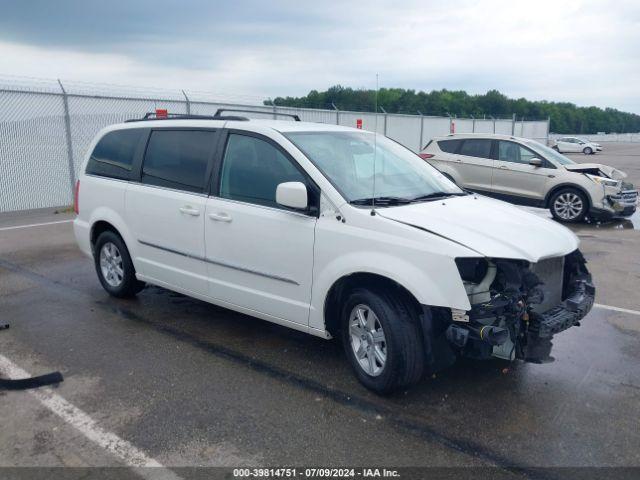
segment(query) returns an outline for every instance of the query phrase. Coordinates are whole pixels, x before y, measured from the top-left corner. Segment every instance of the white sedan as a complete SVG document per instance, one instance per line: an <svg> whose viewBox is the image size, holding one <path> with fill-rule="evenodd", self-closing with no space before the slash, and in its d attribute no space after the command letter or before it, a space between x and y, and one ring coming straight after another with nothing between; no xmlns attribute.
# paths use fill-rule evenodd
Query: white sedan
<svg viewBox="0 0 640 480"><path fill-rule="evenodd" d="M561 153L581 152L587 155L602 151L601 145L579 137L562 137L557 139L553 148Z"/></svg>

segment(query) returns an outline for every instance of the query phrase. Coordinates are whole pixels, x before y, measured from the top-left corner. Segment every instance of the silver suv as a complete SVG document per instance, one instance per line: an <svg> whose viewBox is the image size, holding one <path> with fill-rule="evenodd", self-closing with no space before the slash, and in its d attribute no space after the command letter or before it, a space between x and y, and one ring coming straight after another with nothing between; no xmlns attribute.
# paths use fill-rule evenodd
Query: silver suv
<svg viewBox="0 0 640 480"><path fill-rule="evenodd" d="M477 134L462 134L435 138L426 145L420 156L461 187L517 204L548 208L556 219L566 222L580 222L587 216L596 219L607 219L617 216L631 216L636 210L638 193L632 184L622 181L626 177L625 173L606 165L591 163L578 164L556 151L536 141L505 135Z"/></svg>

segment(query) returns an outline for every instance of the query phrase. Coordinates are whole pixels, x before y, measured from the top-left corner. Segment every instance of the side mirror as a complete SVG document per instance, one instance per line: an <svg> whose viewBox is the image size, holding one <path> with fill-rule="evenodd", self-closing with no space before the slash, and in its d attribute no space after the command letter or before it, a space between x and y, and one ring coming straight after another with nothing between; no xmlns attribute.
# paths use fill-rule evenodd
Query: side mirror
<svg viewBox="0 0 640 480"><path fill-rule="evenodd" d="M278 185L276 191L276 203L283 206L295 209L306 209L308 205L308 199L307 188L303 182L285 182Z"/></svg>
<svg viewBox="0 0 640 480"><path fill-rule="evenodd" d="M540 167L543 165L543 161L539 158L532 158L531 160L530 158L529 164L536 167Z"/></svg>

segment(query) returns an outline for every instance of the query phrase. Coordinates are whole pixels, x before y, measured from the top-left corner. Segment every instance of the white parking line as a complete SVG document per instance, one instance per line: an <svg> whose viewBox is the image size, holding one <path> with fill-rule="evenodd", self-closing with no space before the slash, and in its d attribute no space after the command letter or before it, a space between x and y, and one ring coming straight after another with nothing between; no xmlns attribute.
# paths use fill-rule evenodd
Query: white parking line
<svg viewBox="0 0 640 480"><path fill-rule="evenodd" d="M125 463L128 467L156 467L151 469L143 468L136 468L135 472L144 477L156 479L177 480L181 478L169 470L156 460L150 457L130 443L111 432L104 430L87 414L48 388L32 389L28 391L37 398L43 406L79 431L87 438ZM10 379L29 378L30 374L2 355L0 355L0 370Z"/></svg>
<svg viewBox="0 0 640 480"><path fill-rule="evenodd" d="M597 304L594 304L595 307L604 309L618 312L631 314L636 315L640 315L640 311L628 309L612 306L600 304L595 303Z"/></svg>
<svg viewBox="0 0 640 480"><path fill-rule="evenodd" d="M32 224L24 225L20 225L8 227L4 227L0 228L0 231L12 230L28 228L35 227L51 225L58 224L73 222L73 218L68 220L57 221Z"/></svg>

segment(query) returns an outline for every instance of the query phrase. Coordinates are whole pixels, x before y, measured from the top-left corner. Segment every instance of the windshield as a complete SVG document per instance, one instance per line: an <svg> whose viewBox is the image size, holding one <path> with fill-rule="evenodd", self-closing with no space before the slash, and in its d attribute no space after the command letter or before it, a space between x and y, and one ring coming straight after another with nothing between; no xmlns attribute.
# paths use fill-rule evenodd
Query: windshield
<svg viewBox="0 0 640 480"><path fill-rule="evenodd" d="M555 150L544 145L538 142L532 141L526 141L525 144L534 150L542 155L548 160L554 163L565 165L571 165L575 164L575 162Z"/></svg>
<svg viewBox="0 0 640 480"><path fill-rule="evenodd" d="M378 134L376 139L374 134L369 132L289 132L284 135L302 151L349 202L364 204L374 198L380 201L372 202L377 205L405 203L452 195L464 195L463 191L434 168L408 149Z"/></svg>

